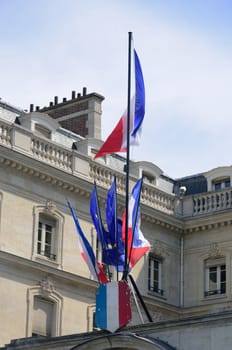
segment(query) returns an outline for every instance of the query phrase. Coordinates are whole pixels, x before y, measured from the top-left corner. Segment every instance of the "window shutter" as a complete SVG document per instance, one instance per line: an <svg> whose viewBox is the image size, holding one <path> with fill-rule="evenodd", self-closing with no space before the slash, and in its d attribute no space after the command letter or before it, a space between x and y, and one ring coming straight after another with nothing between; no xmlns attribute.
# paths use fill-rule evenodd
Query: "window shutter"
<svg viewBox="0 0 232 350"><path fill-rule="evenodd" d="M37 296L36 295L34 299L33 320L32 333L37 335L50 336L52 335L52 329L53 311L54 303Z"/></svg>

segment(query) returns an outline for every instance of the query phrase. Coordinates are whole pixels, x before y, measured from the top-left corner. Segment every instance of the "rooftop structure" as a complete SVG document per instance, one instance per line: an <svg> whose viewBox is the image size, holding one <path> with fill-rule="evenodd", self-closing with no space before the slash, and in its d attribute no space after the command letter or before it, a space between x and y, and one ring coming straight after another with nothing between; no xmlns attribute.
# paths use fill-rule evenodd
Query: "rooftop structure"
<svg viewBox="0 0 232 350"><path fill-rule="evenodd" d="M59 103L57 97L49 107L37 108L31 107L28 113L0 101L0 300L1 304L0 323L0 346L10 343L12 339L46 336L62 341L63 337L73 334L91 332L94 328L95 296L97 282L92 279L80 256L74 225L66 204L66 198L70 199L78 214L82 227L96 254L101 258L95 231L89 216L89 201L94 181L98 184L101 209L104 214L106 194L116 174L118 186L118 213L122 214L125 204L125 158L119 155L108 155L93 161L94 156L102 144L101 135L101 103L104 98L96 93L88 94L85 88L82 95L73 94L71 99ZM143 326L134 301L132 306L133 318L129 330L137 334L157 337L179 349L195 350L193 337L188 344L188 331L199 329L195 334L204 349L213 350L212 333L217 335L222 345L220 329L224 332L224 349L232 347L231 330L231 269L232 241L231 234L232 192L231 188L232 166L221 167L180 179L169 178L158 166L149 162L134 161L130 167L130 189L139 177L144 177L141 199L142 232L152 245L151 251L134 268L133 275L154 322L147 323L146 315L142 313L142 319L149 325ZM30 348L37 347L35 338L11 343L7 348L21 348L28 342ZM61 349L71 349L71 344L62 344ZM38 347L44 341L38 339Z"/></svg>

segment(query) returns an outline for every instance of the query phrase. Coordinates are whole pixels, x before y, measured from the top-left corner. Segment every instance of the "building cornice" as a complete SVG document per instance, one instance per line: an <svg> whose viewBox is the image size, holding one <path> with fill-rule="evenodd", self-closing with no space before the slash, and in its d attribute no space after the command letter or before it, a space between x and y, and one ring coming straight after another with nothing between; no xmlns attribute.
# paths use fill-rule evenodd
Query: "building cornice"
<svg viewBox="0 0 232 350"><path fill-rule="evenodd" d="M92 291L94 294L98 286L98 284L96 281L65 271L54 268L45 264L18 256L4 251L0 251L0 261L1 265L7 265L7 268L11 267L16 268L20 270L25 274L26 272L34 274L38 273L42 273L46 276L52 276L52 277L62 281L66 285L71 285L77 288L81 288L84 290Z"/></svg>

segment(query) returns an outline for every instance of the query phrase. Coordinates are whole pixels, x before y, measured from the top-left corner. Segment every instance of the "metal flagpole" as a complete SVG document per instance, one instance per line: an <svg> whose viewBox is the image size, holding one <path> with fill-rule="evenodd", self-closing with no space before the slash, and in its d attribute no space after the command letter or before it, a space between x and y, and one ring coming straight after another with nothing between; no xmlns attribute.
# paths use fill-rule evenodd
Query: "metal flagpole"
<svg viewBox="0 0 232 350"><path fill-rule="evenodd" d="M130 280L134 288L139 299L144 310L149 321L149 322L153 322L152 318L150 314L142 297L134 280L132 276L133 275L129 275Z"/></svg>
<svg viewBox="0 0 232 350"><path fill-rule="evenodd" d="M129 281L130 288L132 292L135 303L140 319L142 324L146 323L144 322L142 314L140 310L138 302L136 297L134 288L131 281L130 282L130 278L129 277L128 283ZM130 275L128 276L130 277Z"/></svg>
<svg viewBox="0 0 232 350"><path fill-rule="evenodd" d="M126 209L125 230L125 261L124 266L123 279L127 280L128 272L128 266L129 268L128 261L128 221L129 191L129 173L130 151L130 114L131 92L131 50L132 32L129 32L128 35L129 42L128 43L128 87L127 108L127 138L126 169L126 206L125 211Z"/></svg>

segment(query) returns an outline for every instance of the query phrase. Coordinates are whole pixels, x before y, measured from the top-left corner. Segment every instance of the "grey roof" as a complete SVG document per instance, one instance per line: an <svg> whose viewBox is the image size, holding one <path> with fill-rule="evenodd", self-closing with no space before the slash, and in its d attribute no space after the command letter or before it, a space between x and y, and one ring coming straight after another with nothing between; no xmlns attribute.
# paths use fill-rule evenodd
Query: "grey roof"
<svg viewBox="0 0 232 350"><path fill-rule="evenodd" d="M178 179L174 181L174 183L173 192L177 195L179 195L179 189L181 186L185 186L186 187L186 191L185 195L190 195L207 192L207 180L204 175L200 174L198 175L196 175Z"/></svg>

